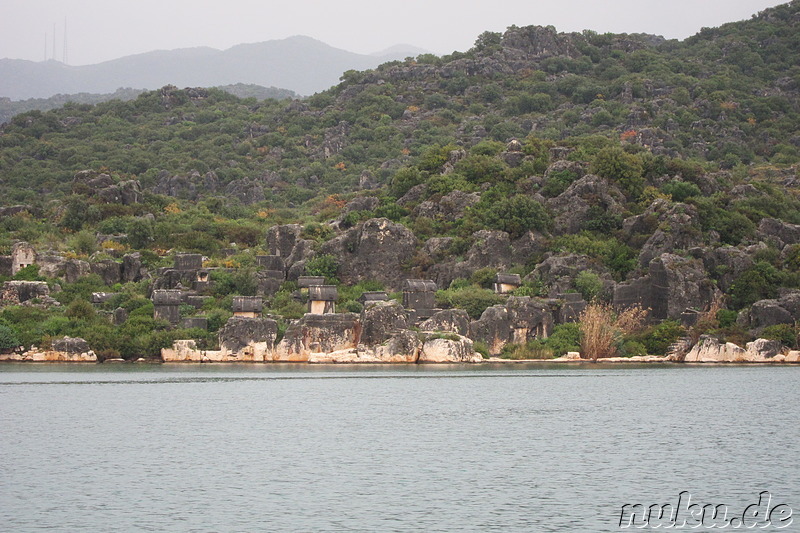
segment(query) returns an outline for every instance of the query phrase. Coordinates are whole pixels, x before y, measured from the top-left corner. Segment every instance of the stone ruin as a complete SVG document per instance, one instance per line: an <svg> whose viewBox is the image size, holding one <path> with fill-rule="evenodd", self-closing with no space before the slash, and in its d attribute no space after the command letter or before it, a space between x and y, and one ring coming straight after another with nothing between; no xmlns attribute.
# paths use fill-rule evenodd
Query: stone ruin
<svg viewBox="0 0 800 533"><path fill-rule="evenodd" d="M235 317L254 318L260 317L263 309L263 299L259 296L234 296L232 303L232 310Z"/></svg>
<svg viewBox="0 0 800 533"><path fill-rule="evenodd" d="M50 290L46 282L38 281L19 281L13 280L4 282L0 299L0 306L11 305L37 305L42 307L57 306L62 305L50 296Z"/></svg>
<svg viewBox="0 0 800 533"><path fill-rule="evenodd" d="M180 321L180 308L182 295L182 291L177 289L157 289L153 291L152 298L154 306L154 318L167 321L173 326L177 325Z"/></svg>
<svg viewBox="0 0 800 533"><path fill-rule="evenodd" d="M299 276L297 282L298 288L304 292L307 292L308 289L313 286L321 286L325 285L325 278L322 276Z"/></svg>
<svg viewBox="0 0 800 533"><path fill-rule="evenodd" d="M403 307L411 313L414 321L430 318L435 311L435 294L437 290L437 284L431 280L407 279L403 284L402 291Z"/></svg>
<svg viewBox="0 0 800 533"><path fill-rule="evenodd" d="M338 297L338 288L333 285L313 285L308 288L308 312L312 314L334 314Z"/></svg>
<svg viewBox="0 0 800 533"><path fill-rule="evenodd" d="M387 291L364 291L357 301L363 305L361 306L366 306L376 302L382 301L386 301L389 299Z"/></svg>
<svg viewBox="0 0 800 533"><path fill-rule="evenodd" d="M508 294L519 288L522 284L521 276L518 274L512 274L498 273L495 277L493 287L495 293L502 294Z"/></svg>

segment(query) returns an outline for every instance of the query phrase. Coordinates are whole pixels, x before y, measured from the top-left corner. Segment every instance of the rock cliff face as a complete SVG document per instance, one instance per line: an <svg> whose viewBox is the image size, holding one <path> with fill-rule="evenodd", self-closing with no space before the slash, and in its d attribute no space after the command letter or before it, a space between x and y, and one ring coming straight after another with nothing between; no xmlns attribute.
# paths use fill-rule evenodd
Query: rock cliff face
<svg viewBox="0 0 800 533"><path fill-rule="evenodd" d="M781 354L782 346L779 341L759 339L747 344L746 349L731 343L721 343L713 336L701 336L700 341L685 355L684 362L787 362L787 357Z"/></svg>
<svg viewBox="0 0 800 533"><path fill-rule="evenodd" d="M52 349L48 350L41 350L34 348L28 351L21 353L0 353L0 361L39 362L90 362L94 363L98 362L97 356L89 347L88 343L83 338L77 338L63 337L52 342Z"/></svg>
<svg viewBox="0 0 800 533"><path fill-rule="evenodd" d="M279 342L274 351L273 360L283 362L307 362L313 353L329 353L356 348L360 331L360 324L358 320L358 315L351 313L340 314L317 315L307 314L287 328L283 339Z"/></svg>
<svg viewBox="0 0 800 533"><path fill-rule="evenodd" d="M338 274L342 282L352 284L365 280L378 280L391 289L397 290L404 279L410 277L407 267L408 260L414 255L418 242L413 233L404 226L384 218L369 219L358 227L350 229L323 245L320 250L322 254L330 254L337 258L340 266Z"/></svg>
<svg viewBox="0 0 800 533"><path fill-rule="evenodd" d="M488 346L490 355L498 355L506 344L522 344L535 338L547 338L552 330L554 322L552 311L546 302L528 297L515 297L511 296L505 305L497 305L487 308L478 320L470 322L470 338L483 342Z"/></svg>
<svg viewBox="0 0 800 533"><path fill-rule="evenodd" d="M457 339L443 338L434 337L429 339L424 342L418 361L421 363L445 363L480 362L483 358L474 351L473 343L470 339L456 334Z"/></svg>

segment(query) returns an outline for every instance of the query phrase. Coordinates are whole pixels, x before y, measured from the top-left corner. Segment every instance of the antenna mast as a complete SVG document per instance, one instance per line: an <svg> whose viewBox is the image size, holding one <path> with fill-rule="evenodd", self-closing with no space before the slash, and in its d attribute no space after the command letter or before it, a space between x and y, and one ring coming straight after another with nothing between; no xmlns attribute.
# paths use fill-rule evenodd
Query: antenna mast
<svg viewBox="0 0 800 533"><path fill-rule="evenodd" d="M63 56L63 64L66 65L67 63L68 58L67 51L67 19L65 15L64 22L63 48L62 52Z"/></svg>
<svg viewBox="0 0 800 533"><path fill-rule="evenodd" d="M56 25L54 22L53 29L53 44L52 57L55 61L56 57Z"/></svg>

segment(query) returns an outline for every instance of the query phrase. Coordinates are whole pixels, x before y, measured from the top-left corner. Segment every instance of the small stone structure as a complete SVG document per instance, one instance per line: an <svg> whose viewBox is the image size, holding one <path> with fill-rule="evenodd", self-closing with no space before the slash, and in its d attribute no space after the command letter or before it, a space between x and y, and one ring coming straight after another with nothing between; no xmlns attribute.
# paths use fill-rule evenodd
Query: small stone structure
<svg viewBox="0 0 800 533"><path fill-rule="evenodd" d="M386 291L366 291L358 298L358 302L365 306L377 302L382 301L386 301L389 299Z"/></svg>
<svg viewBox="0 0 800 533"><path fill-rule="evenodd" d="M335 313L335 304L338 297L338 290L336 286L330 285L317 285L309 287L308 312L312 314L331 314Z"/></svg>
<svg viewBox="0 0 800 533"><path fill-rule="evenodd" d="M199 270L203 268L202 263L202 254L194 254L186 253L184 254L176 254L174 260L174 270Z"/></svg>
<svg viewBox="0 0 800 533"><path fill-rule="evenodd" d="M263 301L261 297L257 296L237 296L233 298L232 309L234 316L239 317L252 318L256 318L260 317L263 307Z"/></svg>
<svg viewBox="0 0 800 533"><path fill-rule="evenodd" d="M37 255L35 250L31 245L26 242L18 242L14 244L12 251L11 258L12 263L11 270L12 275L16 274L22 269L28 266L35 264Z"/></svg>
<svg viewBox="0 0 800 533"><path fill-rule="evenodd" d="M496 294L509 294L521 286L522 282L519 274L512 274L498 273L495 278L493 287Z"/></svg>
<svg viewBox="0 0 800 533"><path fill-rule="evenodd" d="M178 324L180 320L180 312L179 308L181 303L182 295L182 291L175 289L158 289L153 291L152 299L154 306L154 318L168 321L173 326Z"/></svg>
<svg viewBox="0 0 800 533"><path fill-rule="evenodd" d="M403 307L408 310L413 312L413 316L415 320L430 318L433 315L435 307L435 293L437 289L436 283L431 280L407 279L403 284Z"/></svg>
<svg viewBox="0 0 800 533"><path fill-rule="evenodd" d="M298 288L303 289L307 289L313 286L323 286L325 283L325 278L322 276L299 276L297 282Z"/></svg>
<svg viewBox="0 0 800 533"><path fill-rule="evenodd" d="M19 305L34 300L38 300L45 306L61 304L50 297L50 291L46 282L36 281L20 281L14 280L4 282L0 299L0 305Z"/></svg>

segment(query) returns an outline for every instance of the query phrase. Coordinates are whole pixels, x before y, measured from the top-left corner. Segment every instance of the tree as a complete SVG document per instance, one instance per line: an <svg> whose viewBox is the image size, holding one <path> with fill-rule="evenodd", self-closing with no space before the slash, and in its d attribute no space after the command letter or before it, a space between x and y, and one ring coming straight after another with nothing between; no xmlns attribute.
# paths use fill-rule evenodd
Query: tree
<svg viewBox="0 0 800 533"><path fill-rule="evenodd" d="M615 146L601 149L596 155L591 164L591 170L597 175L617 182L624 191L634 199L638 198L643 192L645 181L643 175L643 166L639 158Z"/></svg>
<svg viewBox="0 0 800 533"><path fill-rule="evenodd" d="M518 194L509 198L504 198L493 205L484 207L483 214L483 220L485 225L490 228L505 231L513 238L519 237L529 230L543 231L551 225L551 218L544 206L535 200L525 195Z"/></svg>

